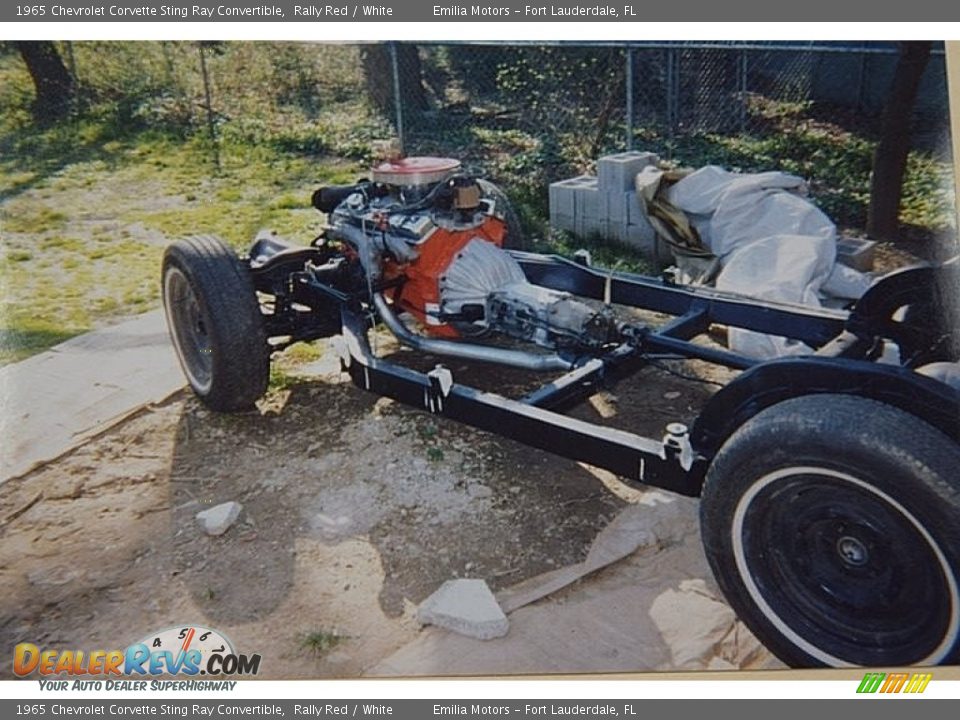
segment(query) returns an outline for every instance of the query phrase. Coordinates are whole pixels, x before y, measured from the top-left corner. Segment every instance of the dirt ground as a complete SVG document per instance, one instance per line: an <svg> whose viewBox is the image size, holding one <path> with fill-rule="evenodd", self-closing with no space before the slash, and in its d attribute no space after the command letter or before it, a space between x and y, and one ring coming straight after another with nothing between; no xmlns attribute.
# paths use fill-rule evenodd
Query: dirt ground
<svg viewBox="0 0 960 720"><path fill-rule="evenodd" d="M145 411L60 460L0 488L0 647L27 641L46 647L104 649L127 646L154 631L193 622L223 631L239 651L263 655L262 677L274 679L359 676L419 634L415 606L451 577L480 577L497 591L544 572L583 560L593 539L628 502L636 502L644 493L585 466L364 393L345 380L329 348L319 360L302 367L263 400L256 412L229 416L210 413L185 392ZM650 367L572 414L658 438L669 420L691 420L711 389ZM244 504L240 518L222 537L208 537L194 520L197 511L232 499ZM457 378L519 392L525 377L454 368ZM340 640L318 651L317 637ZM685 512L695 522L695 502Z"/></svg>

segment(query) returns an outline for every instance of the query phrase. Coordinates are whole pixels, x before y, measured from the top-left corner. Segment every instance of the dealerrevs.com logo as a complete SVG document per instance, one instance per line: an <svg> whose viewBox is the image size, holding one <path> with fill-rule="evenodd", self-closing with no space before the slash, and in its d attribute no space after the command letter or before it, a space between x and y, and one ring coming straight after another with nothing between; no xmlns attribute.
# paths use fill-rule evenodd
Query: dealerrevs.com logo
<svg viewBox="0 0 960 720"><path fill-rule="evenodd" d="M36 674L40 676L82 676L108 678L114 676L216 676L257 675L261 658L259 654L246 655L237 653L228 639L218 631L200 626L174 627L152 634L122 650L42 649L33 643L21 643L15 646L13 666L14 672L19 678Z"/></svg>

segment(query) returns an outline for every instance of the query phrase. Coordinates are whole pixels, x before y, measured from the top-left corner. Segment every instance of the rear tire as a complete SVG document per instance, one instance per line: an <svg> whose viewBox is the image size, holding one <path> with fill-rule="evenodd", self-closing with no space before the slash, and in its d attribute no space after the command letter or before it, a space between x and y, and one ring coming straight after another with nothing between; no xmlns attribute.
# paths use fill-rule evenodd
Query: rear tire
<svg viewBox="0 0 960 720"><path fill-rule="evenodd" d="M960 575L960 446L919 418L882 403L847 395L812 395L781 402L753 416L728 439L710 466L700 508L704 549L719 585L739 616L762 642L783 661L794 666L893 666L955 663L960 657L960 597L957 592Z"/></svg>
<svg viewBox="0 0 960 720"><path fill-rule="evenodd" d="M175 241L164 253L162 276L163 302L171 338L182 368L195 394L212 410L227 412L249 409L266 390L269 378L269 349L256 293L248 271L232 249L217 237L204 236Z"/></svg>

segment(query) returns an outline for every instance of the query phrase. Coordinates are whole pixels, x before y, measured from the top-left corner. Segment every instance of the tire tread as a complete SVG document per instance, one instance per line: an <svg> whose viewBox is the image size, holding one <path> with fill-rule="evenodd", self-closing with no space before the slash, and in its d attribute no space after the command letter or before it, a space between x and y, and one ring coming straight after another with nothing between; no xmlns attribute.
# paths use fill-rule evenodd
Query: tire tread
<svg viewBox="0 0 960 720"><path fill-rule="evenodd" d="M269 348L259 305L252 280L234 251L217 236L199 235L177 240L166 249L163 262L164 272L171 264L177 266L193 285L202 309L209 318L213 357L212 382L209 392L197 395L211 409L222 412L231 412L250 408L266 390L269 379Z"/></svg>

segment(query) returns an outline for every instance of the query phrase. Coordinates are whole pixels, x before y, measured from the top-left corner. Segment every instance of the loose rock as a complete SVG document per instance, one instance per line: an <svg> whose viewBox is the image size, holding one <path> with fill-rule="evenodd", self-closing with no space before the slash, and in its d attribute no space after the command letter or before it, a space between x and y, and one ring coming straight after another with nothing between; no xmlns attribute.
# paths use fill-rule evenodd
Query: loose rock
<svg viewBox="0 0 960 720"><path fill-rule="evenodd" d="M486 640L504 636L509 630L509 622L484 580L476 579L459 579L446 582L421 604L418 610L418 619L421 624L432 624L471 637Z"/></svg>
<svg viewBox="0 0 960 720"><path fill-rule="evenodd" d="M195 514L196 519L206 533L212 536L219 536L226 532L239 516L242 509L242 503L231 501L213 507Z"/></svg>

